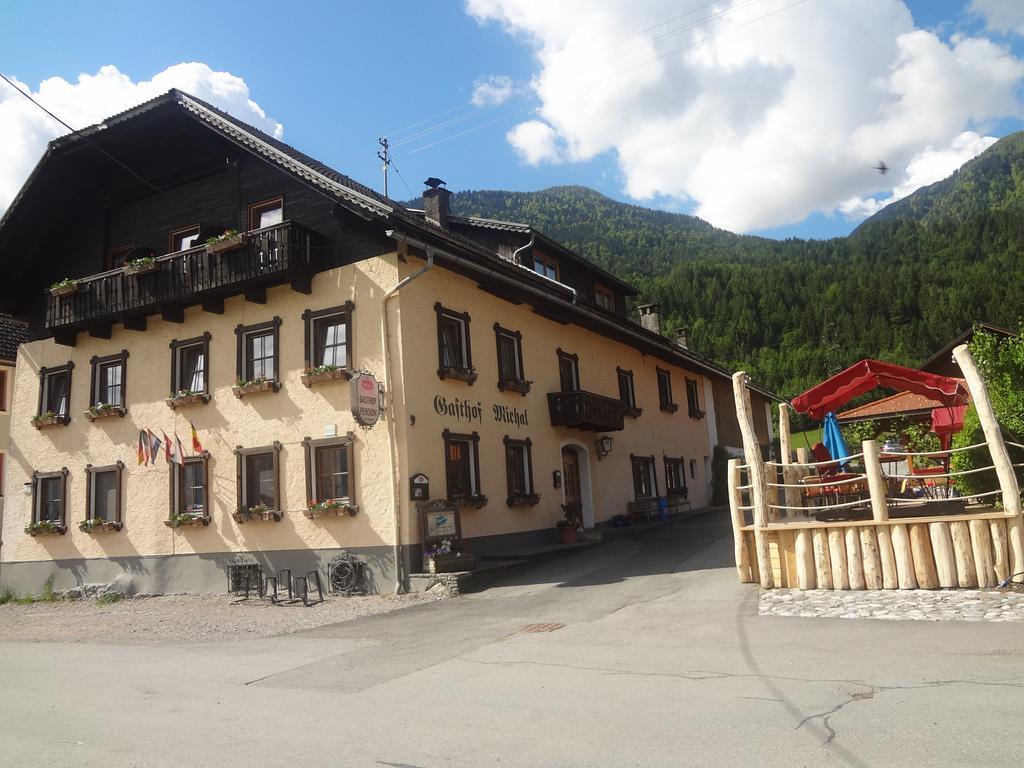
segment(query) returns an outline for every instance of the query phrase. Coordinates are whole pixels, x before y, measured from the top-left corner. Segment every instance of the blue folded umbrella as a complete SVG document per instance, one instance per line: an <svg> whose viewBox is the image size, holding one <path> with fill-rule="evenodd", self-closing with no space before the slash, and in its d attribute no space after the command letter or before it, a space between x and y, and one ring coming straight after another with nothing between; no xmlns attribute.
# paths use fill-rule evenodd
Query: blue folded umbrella
<svg viewBox="0 0 1024 768"><path fill-rule="evenodd" d="M835 414L831 412L826 415L823 424L823 443L829 452L830 456L834 459L841 462L846 459L851 455L843 437L838 423Z"/></svg>

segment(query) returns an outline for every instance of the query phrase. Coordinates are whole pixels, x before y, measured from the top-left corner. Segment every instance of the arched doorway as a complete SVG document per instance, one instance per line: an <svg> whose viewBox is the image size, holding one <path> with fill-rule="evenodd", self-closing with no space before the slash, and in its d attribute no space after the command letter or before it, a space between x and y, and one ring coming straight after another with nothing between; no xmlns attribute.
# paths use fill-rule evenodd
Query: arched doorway
<svg viewBox="0 0 1024 768"><path fill-rule="evenodd" d="M589 452L584 444L572 440L561 443L563 503L567 510L576 507L584 528L592 528L596 524L592 499Z"/></svg>

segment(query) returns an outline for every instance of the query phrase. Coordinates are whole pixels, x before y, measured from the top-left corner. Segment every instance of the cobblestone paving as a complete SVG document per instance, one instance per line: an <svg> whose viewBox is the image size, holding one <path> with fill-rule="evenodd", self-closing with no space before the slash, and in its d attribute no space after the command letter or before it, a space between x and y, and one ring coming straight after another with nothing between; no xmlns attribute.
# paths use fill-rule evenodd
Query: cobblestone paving
<svg viewBox="0 0 1024 768"><path fill-rule="evenodd" d="M759 603L759 615L830 618L937 621L980 621L1007 622L1024 621L1024 594L991 590L900 590L854 591L775 589L762 592Z"/></svg>

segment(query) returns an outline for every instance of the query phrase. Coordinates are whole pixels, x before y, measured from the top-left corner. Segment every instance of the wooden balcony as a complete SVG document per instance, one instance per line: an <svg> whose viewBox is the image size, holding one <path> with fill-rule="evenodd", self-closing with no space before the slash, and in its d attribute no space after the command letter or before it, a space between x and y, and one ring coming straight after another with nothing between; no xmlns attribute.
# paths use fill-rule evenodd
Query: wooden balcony
<svg viewBox="0 0 1024 768"><path fill-rule="evenodd" d="M213 252L205 245L155 258L152 270L132 274L122 268L79 279L74 292L59 296L47 295L46 326L60 343L73 345L77 331L88 330L96 336L109 337L110 324L120 322L132 330L144 330L147 315L161 313L166 320L182 322L184 306L200 304L209 311L222 312L224 297L243 293L249 301L266 302L266 287L290 282L296 290L309 293L313 267L312 247L315 234L293 222L283 223L246 233L243 244L232 250Z"/></svg>
<svg viewBox="0 0 1024 768"><path fill-rule="evenodd" d="M606 432L611 431L621 431L624 427L624 404L619 400L584 391L568 391L548 393L548 401L551 423L555 427L568 427L581 430Z"/></svg>

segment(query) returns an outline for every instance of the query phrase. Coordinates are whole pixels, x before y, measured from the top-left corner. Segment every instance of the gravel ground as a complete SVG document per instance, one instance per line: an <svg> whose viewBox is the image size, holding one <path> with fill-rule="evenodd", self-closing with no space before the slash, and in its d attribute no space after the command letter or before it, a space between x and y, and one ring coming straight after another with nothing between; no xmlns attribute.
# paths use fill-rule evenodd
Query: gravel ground
<svg viewBox="0 0 1024 768"><path fill-rule="evenodd" d="M761 592L759 603L759 615L835 618L898 620L1024 622L1024 595L1016 591L976 590L909 590L851 591L775 589Z"/></svg>
<svg viewBox="0 0 1024 768"><path fill-rule="evenodd" d="M226 596L199 596L183 595L130 599L107 605L98 605L90 599L20 605L12 604L0 605L0 641L147 643L241 640L282 635L400 609L435 599L421 594L377 596L328 597L326 601L307 608L300 603L276 605L256 599L243 600Z"/></svg>

